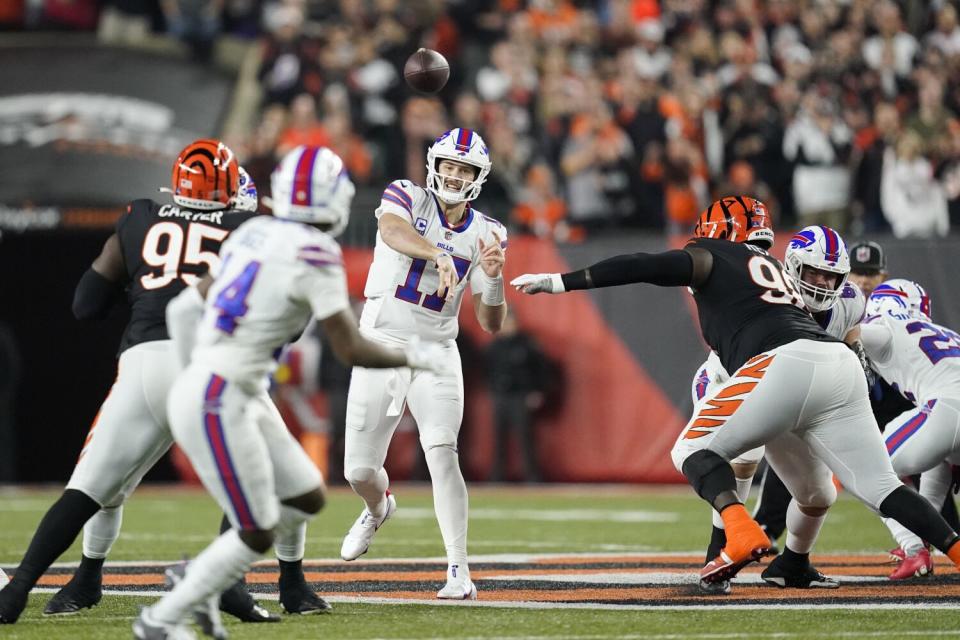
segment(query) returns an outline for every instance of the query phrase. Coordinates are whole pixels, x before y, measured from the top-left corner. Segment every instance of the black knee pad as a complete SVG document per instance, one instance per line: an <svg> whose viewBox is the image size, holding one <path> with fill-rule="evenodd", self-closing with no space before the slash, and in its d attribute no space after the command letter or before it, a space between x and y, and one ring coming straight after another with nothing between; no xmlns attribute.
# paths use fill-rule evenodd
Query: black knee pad
<svg viewBox="0 0 960 640"><path fill-rule="evenodd" d="M252 530L240 530L238 534L242 542L251 549L261 554L266 553L272 546L275 538L273 530L264 530L254 529Z"/></svg>
<svg viewBox="0 0 960 640"><path fill-rule="evenodd" d="M688 481L698 494L718 511L731 504L739 502L736 493L736 479L732 468L729 463L717 454L708 450L701 450L690 455L683 463L682 470Z"/></svg>
<svg viewBox="0 0 960 640"><path fill-rule="evenodd" d="M325 491L323 485L305 494L291 498L283 499L281 503L308 514L317 514L325 505Z"/></svg>

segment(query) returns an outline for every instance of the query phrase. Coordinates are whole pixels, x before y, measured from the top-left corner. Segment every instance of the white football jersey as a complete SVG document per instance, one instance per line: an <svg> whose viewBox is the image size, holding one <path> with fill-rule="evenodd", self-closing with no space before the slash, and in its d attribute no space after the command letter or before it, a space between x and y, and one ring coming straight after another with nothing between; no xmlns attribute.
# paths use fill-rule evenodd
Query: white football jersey
<svg viewBox="0 0 960 640"><path fill-rule="evenodd" d="M861 328L862 342L873 367L881 377L908 399L919 406L928 400L945 397L960 398L960 335L950 329L934 323L925 318L897 317L888 313L875 316L868 316Z"/></svg>
<svg viewBox="0 0 960 640"><path fill-rule="evenodd" d="M227 379L261 382L276 369L278 358L284 345L298 337L314 315L321 320L347 308L349 303L341 250L336 241L326 233L300 223L266 216L258 216L246 222L230 235L220 251L222 263L208 294L191 361L206 365Z"/></svg>
<svg viewBox="0 0 960 640"><path fill-rule="evenodd" d="M866 302L861 290L853 283L846 283L835 305L826 311L814 315L814 318L827 333L838 339L843 340L849 332L863 320ZM729 380L729 375L724 368L715 352L711 351L707 359L698 369L694 378L691 391L694 404L698 403L706 394L709 387L714 384L721 384Z"/></svg>
<svg viewBox="0 0 960 640"><path fill-rule="evenodd" d="M502 224L467 205L465 220L455 227L449 225L434 194L408 180L398 180L389 184L384 191L376 215L378 219L386 212L405 219L430 243L446 251L452 256L459 279L452 301L447 301L435 295L439 285L439 274L434 263L421 259L415 259L391 249L377 233L373 262L368 273L364 294L367 300L359 323L364 332L390 341L405 342L414 334L431 341L453 340L458 334L458 314L468 284L474 294L482 292L482 270L479 264L479 239L486 244L496 242L494 232L499 237L502 248L506 248L507 232Z"/></svg>

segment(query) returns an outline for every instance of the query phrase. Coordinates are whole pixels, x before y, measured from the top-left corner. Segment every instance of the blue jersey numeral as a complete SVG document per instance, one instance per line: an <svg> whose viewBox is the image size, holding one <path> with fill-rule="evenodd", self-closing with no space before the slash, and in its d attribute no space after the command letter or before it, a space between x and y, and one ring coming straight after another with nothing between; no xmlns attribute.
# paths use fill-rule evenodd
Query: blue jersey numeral
<svg viewBox="0 0 960 640"><path fill-rule="evenodd" d="M960 357L960 335L946 328L935 326L925 322L915 321L906 325L906 329L911 335L925 329L933 334L924 336L919 339L919 347L934 365L944 358L955 357Z"/></svg>
<svg viewBox="0 0 960 640"><path fill-rule="evenodd" d="M446 300L438 296L436 290L431 294L423 294L418 289L420 282L427 265L427 261L423 259L413 259L404 284L397 287L395 297L413 304L420 305L422 299L422 307L438 312L442 311ZM452 257L457 274L458 282L464 278L470 266L470 261L457 256Z"/></svg>
<svg viewBox="0 0 960 640"><path fill-rule="evenodd" d="M217 295L214 305L220 312L216 320L216 328L231 336L236 329L238 319L244 316L248 310L246 299L249 294L255 279L261 266L260 262L254 261L249 263L235 279Z"/></svg>

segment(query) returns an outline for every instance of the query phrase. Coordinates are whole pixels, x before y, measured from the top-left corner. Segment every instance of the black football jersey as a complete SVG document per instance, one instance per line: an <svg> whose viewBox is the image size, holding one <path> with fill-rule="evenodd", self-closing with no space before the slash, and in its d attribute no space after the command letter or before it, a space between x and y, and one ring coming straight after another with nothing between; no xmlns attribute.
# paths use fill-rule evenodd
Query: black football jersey
<svg viewBox="0 0 960 640"><path fill-rule="evenodd" d="M694 292L702 333L706 342L718 355L725 369L732 374L753 356L799 339L839 342L820 327L807 311L798 290L783 270L781 263L764 250L756 246L724 240L699 238L690 242L686 247L700 247L713 255L713 268L707 281Z"/></svg>
<svg viewBox="0 0 960 640"><path fill-rule="evenodd" d="M224 210L206 212L180 208L174 205L161 205L149 199L132 201L115 225L127 271L126 295L131 308L131 317L121 341L120 352L139 343L170 338L166 329L165 312L168 302L187 286L196 283L219 260L218 255L222 243L231 231L256 214L242 211Z"/></svg>

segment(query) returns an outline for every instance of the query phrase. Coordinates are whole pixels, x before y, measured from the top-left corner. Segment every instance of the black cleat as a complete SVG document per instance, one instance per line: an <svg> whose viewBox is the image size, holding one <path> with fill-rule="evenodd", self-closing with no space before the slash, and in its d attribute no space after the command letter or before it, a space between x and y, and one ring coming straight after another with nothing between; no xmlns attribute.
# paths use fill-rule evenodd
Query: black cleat
<svg viewBox="0 0 960 640"><path fill-rule="evenodd" d="M243 622L256 623L263 623L280 622L282 617L267 610L258 603L247 590L242 581L236 583L221 594L219 605L221 611L237 618Z"/></svg>
<svg viewBox="0 0 960 640"><path fill-rule="evenodd" d="M761 578L766 582L781 588L795 588L806 589L815 588L834 589L840 586L838 581L819 572L808 562L804 565L796 565L782 560L783 556L781 555L775 558L761 574Z"/></svg>
<svg viewBox="0 0 960 640"><path fill-rule="evenodd" d="M99 583L81 586L73 579L49 600L43 612L44 616L68 615L75 614L86 608L91 608L99 603L102 598L102 589Z"/></svg>
<svg viewBox="0 0 960 640"><path fill-rule="evenodd" d="M311 615L316 614L329 613L332 609L331 605L313 591L304 581L290 586L280 585L280 602L284 611L289 614Z"/></svg>
<svg viewBox="0 0 960 640"><path fill-rule="evenodd" d="M0 624L15 624L26 607L28 597L26 593L22 593L18 590L13 589L11 585L7 585L4 589L0 590Z"/></svg>

